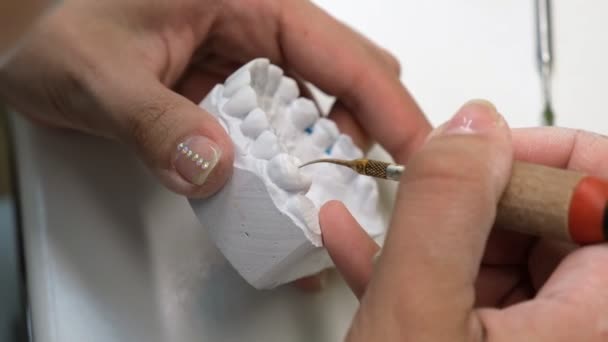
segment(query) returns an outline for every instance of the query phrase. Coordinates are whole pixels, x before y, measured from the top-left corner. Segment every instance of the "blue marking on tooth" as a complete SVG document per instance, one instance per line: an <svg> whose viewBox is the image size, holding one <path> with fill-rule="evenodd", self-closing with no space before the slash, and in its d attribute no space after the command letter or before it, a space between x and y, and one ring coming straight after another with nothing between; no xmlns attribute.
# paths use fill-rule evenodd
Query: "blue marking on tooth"
<svg viewBox="0 0 608 342"><path fill-rule="evenodd" d="M326 154L329 155L331 154L332 150L332 146L328 147L325 151Z"/></svg>
<svg viewBox="0 0 608 342"><path fill-rule="evenodd" d="M307 127L305 130L306 133L310 135L312 134L313 130L312 125L311 127Z"/></svg>

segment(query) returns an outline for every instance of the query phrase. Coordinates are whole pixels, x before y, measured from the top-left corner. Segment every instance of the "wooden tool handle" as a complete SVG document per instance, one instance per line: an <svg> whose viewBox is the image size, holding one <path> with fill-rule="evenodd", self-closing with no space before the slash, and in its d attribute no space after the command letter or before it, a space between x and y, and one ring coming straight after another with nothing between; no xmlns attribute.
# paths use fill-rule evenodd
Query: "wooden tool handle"
<svg viewBox="0 0 608 342"><path fill-rule="evenodd" d="M499 203L496 220L496 227L503 229L513 230L544 237L570 241L580 244L596 243L608 240L608 182L577 172L552 168L539 165L520 162L514 162L512 177Z"/></svg>

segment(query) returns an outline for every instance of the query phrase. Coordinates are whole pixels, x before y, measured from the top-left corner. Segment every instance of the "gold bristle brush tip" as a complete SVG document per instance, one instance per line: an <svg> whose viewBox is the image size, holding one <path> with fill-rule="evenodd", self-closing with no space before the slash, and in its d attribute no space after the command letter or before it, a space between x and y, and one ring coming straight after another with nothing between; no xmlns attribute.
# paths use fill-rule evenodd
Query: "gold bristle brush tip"
<svg viewBox="0 0 608 342"><path fill-rule="evenodd" d="M364 160L361 159L353 160L329 159L319 159L317 160L310 161L299 166L299 168L313 164L322 163L328 163L335 164L348 167L352 169L353 169Z"/></svg>

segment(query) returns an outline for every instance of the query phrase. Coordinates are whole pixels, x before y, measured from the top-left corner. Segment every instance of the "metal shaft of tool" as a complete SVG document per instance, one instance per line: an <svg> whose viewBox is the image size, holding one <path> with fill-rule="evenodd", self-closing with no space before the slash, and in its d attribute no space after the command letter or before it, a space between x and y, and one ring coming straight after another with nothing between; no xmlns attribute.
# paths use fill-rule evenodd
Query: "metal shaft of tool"
<svg viewBox="0 0 608 342"><path fill-rule="evenodd" d="M366 169L363 174L389 180L399 181L405 169L403 165L389 163L373 160L367 160Z"/></svg>
<svg viewBox="0 0 608 342"><path fill-rule="evenodd" d="M552 107L551 84L553 61L552 31L551 16L551 0L535 0L536 27L537 59L538 67L541 79L544 101L543 117L546 125L553 125L554 120Z"/></svg>
<svg viewBox="0 0 608 342"><path fill-rule="evenodd" d="M402 165L394 164L375 160L365 159L346 160L336 159L320 159L308 162L300 166L300 168L308 165L320 163L329 163L344 166L350 168L359 174L384 179L398 181L406 168Z"/></svg>

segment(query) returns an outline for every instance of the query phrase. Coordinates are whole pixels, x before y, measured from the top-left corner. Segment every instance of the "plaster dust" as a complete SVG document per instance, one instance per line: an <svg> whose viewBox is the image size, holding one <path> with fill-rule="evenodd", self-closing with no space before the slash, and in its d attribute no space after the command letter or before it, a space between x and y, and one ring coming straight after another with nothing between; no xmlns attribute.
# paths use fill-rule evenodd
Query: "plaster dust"
<svg viewBox="0 0 608 342"><path fill-rule="evenodd" d="M233 176L224 188L211 198L189 200L195 213L218 247L236 270L253 286L260 289L271 288L320 271L333 265L322 244L321 232L318 221L318 210L326 201L334 199L341 200L373 238L385 233L385 226L378 202L378 186L374 179L358 175L351 170L328 164L313 165L304 169L297 168L301 163L319 158L356 158L364 156L348 136L340 133L335 123L321 116L312 100L299 97L299 91L295 80L284 76L282 70L265 59L255 59L242 67L213 89L199 105L216 116L233 140L236 152Z"/></svg>

